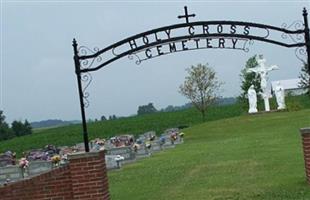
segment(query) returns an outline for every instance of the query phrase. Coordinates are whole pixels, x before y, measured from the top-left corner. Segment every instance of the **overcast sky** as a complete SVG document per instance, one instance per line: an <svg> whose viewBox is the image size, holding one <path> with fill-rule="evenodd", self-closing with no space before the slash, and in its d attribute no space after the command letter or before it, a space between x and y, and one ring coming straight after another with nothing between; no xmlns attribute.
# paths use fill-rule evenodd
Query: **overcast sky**
<svg viewBox="0 0 310 200"><path fill-rule="evenodd" d="M65 2L39 1L9 1L3 0L1 4L1 94L0 110L3 110L10 123L13 119L35 121L54 118L66 120L80 119L80 112L76 78L74 70L72 44L72 39L76 38L79 44L92 48L97 47L101 49L124 38L155 28L184 22L176 17L184 13L183 8L187 4L190 13L195 13L196 17L190 21L225 20L233 20L263 23L280 27L284 23L290 24L296 20L303 20L302 15L303 6L310 10L310 1L275 1L271 3L267 1L133 1L96 1L69 1ZM179 86L184 80L186 74L185 69L192 65L200 63L207 63L215 69L220 80L224 82L222 96L226 97L237 96L240 92L240 71L244 66L247 59L255 54L263 54L267 60L267 64L277 64L281 70L270 72L270 81L285 79L297 78L300 71L301 63L295 56L294 50L256 41L248 53L238 50L208 49L176 53L149 60L137 65L127 58L123 58L92 74L93 81L88 89L90 105L86 110L87 118L98 118L102 115L108 116L114 114L118 116L124 116L135 114L138 106L153 102L156 108L160 109L170 105L181 105L189 101L178 93Z"/></svg>

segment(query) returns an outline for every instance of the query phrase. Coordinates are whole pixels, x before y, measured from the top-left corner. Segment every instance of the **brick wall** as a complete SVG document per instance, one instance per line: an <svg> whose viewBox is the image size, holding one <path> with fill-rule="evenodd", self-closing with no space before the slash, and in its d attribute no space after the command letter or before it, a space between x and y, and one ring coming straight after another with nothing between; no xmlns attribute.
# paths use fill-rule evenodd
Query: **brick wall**
<svg viewBox="0 0 310 200"><path fill-rule="evenodd" d="M310 183L310 128L301 128L300 131L302 136L302 140L304 156L305 165L306 179L309 185Z"/></svg>
<svg viewBox="0 0 310 200"><path fill-rule="evenodd" d="M46 173L34 177L30 179L26 179L18 182L9 184L5 186L0 187L0 199L3 200L72 200L76 199L85 200L109 200L108 181L106 172L104 151L99 152L81 153L69 155L69 165L64 167L58 168Z"/></svg>

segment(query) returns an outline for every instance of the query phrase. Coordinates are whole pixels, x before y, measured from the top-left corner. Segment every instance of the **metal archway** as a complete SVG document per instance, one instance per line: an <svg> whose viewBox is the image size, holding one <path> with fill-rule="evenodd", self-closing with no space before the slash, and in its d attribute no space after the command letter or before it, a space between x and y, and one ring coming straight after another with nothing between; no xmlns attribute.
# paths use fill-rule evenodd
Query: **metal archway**
<svg viewBox="0 0 310 200"><path fill-rule="evenodd" d="M186 14L177 18L185 18L186 22L158 28L135 35L119 41L103 49L95 48L91 49L85 46L79 46L74 38L73 43L75 70L77 77L82 120L85 151L89 153L89 144L85 111L85 107L88 107L88 99L89 94L85 91L91 81L91 77L90 73L98 70L117 60L126 56L130 59L136 59L136 65L144 61L160 56L183 51L202 49L231 49L249 51L249 47L255 41L259 41L273 44L288 48L295 48L295 53L297 58L308 64L308 73L310 74L309 64L310 62L310 41L308 21L307 16L308 14L306 8L303 9L303 21L294 21L291 25L283 24L281 28L274 26L249 22L233 21L205 21L189 22L189 17L195 17L195 14L188 14L187 7L183 7ZM307 56L307 61L302 60L302 56ZM286 42L290 38L290 43ZM85 82L84 87L82 82Z"/></svg>

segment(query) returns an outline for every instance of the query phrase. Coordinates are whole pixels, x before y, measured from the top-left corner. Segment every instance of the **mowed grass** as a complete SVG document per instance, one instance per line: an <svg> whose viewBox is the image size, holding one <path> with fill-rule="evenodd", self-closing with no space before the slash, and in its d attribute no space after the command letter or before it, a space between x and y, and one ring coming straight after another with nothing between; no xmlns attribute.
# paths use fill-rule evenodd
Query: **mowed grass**
<svg viewBox="0 0 310 200"><path fill-rule="evenodd" d="M201 114L193 108L175 112L160 112L147 115L130 117L114 120L108 120L108 121L88 123L88 128L89 138L93 139L97 137L104 138L122 134L132 134L137 135L145 132L154 130L159 134L163 132L166 129L176 127L183 125L191 126L202 122ZM17 137L6 141L0 141L0 153L9 150L17 152L17 156L21 156L23 152L32 149L42 148L49 143L58 146L69 146L83 142L82 128L81 124L45 129L40 129L34 132L33 134L21 137ZM241 115L243 112L240 105L236 104L235 105L221 106L215 106L210 108L207 114L207 121L209 121L232 117Z"/></svg>
<svg viewBox="0 0 310 200"><path fill-rule="evenodd" d="M251 115L203 123L184 130L186 134L185 143L175 148L158 153L149 158L124 166L121 170L108 172L112 200L228 200L250 200L254 199L287 200L301 200L310 199L310 186L306 184L303 155L299 128L310 126L310 109L294 112L285 112Z"/></svg>

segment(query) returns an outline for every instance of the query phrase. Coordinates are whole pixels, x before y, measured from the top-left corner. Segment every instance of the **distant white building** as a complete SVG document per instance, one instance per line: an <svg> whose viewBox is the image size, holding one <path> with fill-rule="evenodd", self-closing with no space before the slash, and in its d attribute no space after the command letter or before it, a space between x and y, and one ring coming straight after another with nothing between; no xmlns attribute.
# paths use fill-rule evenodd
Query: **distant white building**
<svg viewBox="0 0 310 200"><path fill-rule="evenodd" d="M271 84L271 94L274 94L274 88L276 87L276 83L279 81L283 87L285 92L285 95L290 94L294 96L303 94L307 92L308 91L304 88L299 87L300 79L296 78L298 79L290 79L284 80L272 81Z"/></svg>

